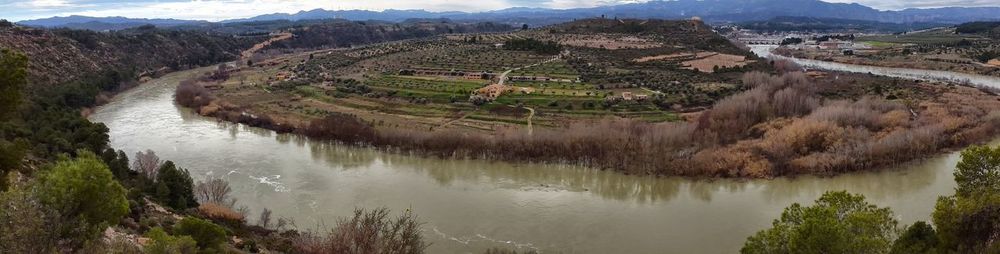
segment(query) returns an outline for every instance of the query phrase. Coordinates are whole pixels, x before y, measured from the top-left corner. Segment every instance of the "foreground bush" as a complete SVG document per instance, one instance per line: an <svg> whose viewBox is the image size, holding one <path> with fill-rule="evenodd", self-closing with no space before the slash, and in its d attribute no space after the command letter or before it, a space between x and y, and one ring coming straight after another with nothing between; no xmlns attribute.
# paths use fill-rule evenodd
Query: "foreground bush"
<svg viewBox="0 0 1000 254"><path fill-rule="evenodd" d="M317 253L370 254L414 254L423 253L429 244L425 243L420 229L422 225L412 213L406 212L395 218L390 218L388 208L381 208L368 211L361 209L356 209L353 218L343 219L338 222L335 228L326 235L318 235L314 233L305 234L298 239L297 251L303 253Z"/></svg>
<svg viewBox="0 0 1000 254"><path fill-rule="evenodd" d="M954 173L957 186L955 195L939 198L932 216L934 227L922 221L909 226L896 238L898 231L891 211L887 208L879 208L864 201L863 197L840 192L827 192L812 207L804 207L796 203L785 209L780 219L774 221L772 228L761 231L749 238L742 249L741 253L891 253L895 254L926 253L1000 253L1000 147L973 146L962 152L962 157Z"/></svg>
<svg viewBox="0 0 1000 254"><path fill-rule="evenodd" d="M97 156L90 152L81 151L75 160L63 159L41 176L35 185L37 196L43 204L55 210L61 217L62 223L60 233L61 238L70 240L76 244L82 244L96 239L104 229L111 225L116 225L122 217L128 213L129 208L125 190L114 177L108 167Z"/></svg>
<svg viewBox="0 0 1000 254"><path fill-rule="evenodd" d="M149 244L145 246L144 251L145 253L156 254L193 254L198 252L198 248L197 244L193 238L189 236L172 236L165 232L162 228L156 227L147 232L144 236L151 240Z"/></svg>
<svg viewBox="0 0 1000 254"><path fill-rule="evenodd" d="M227 234L225 229L218 225L206 220L190 217L186 217L180 221L175 225L174 232L177 235L189 236L197 242L197 246L203 249L220 250L221 244L225 243L227 239Z"/></svg>
<svg viewBox="0 0 1000 254"><path fill-rule="evenodd" d="M957 183L956 194L952 196L939 198L933 214L933 223L937 229L939 241L938 249L962 253L995 253L1000 250L1000 147L975 146L962 151L962 159L959 163L954 174Z"/></svg>
<svg viewBox="0 0 1000 254"><path fill-rule="evenodd" d="M58 245L59 237L58 233L62 224L60 216L56 211L43 204L38 198L27 190L21 189L15 189L0 193L0 253L54 253Z"/></svg>
<svg viewBox="0 0 1000 254"><path fill-rule="evenodd" d="M761 231L749 238L740 253L887 253L899 232L892 211L888 208L880 208L866 202L863 196L850 194L846 192L828 192L818 199L815 205L806 207L796 204L786 208L779 219L774 221L772 228Z"/></svg>
<svg viewBox="0 0 1000 254"><path fill-rule="evenodd" d="M936 231L928 224L922 221L918 221L907 228L904 232L894 243L890 253L895 254L932 253L937 253L936 249L939 243Z"/></svg>

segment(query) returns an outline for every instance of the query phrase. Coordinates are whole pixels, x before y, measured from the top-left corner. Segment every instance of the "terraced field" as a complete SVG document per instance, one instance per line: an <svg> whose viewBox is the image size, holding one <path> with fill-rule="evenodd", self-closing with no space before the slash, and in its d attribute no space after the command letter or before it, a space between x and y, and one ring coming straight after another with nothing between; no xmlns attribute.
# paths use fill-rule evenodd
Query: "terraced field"
<svg viewBox="0 0 1000 254"><path fill-rule="evenodd" d="M711 54L740 52L729 44L711 44L717 35L690 29L691 22L646 22L631 24L644 31L622 30L616 27L629 23L607 20L590 20L543 29L502 33L448 35L424 39L381 43L346 49L332 49L283 55L232 71L214 93L227 102L251 112L276 115L300 124L336 111L355 115L379 128L452 129L490 132L506 128L525 128L530 121L533 126L564 126L577 121L588 121L608 117L634 118L654 122L682 120L678 112L689 112L742 89L738 82L739 73L714 73L685 70L678 59L654 59L658 55L681 54ZM672 33L694 33L707 39L691 45L666 35ZM698 84L719 84L712 92L703 92ZM532 50L532 45L548 47L557 44L560 49ZM510 48L506 43L517 42L522 48ZM601 47L577 44L590 42L605 45ZM644 57L655 57L649 61L633 61Z"/></svg>

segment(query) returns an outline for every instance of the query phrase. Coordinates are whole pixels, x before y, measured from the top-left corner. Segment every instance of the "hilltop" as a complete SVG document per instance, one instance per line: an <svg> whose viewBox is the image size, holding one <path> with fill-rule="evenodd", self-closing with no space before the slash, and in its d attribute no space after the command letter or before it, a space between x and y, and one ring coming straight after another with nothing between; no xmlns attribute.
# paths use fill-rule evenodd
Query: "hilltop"
<svg viewBox="0 0 1000 254"><path fill-rule="evenodd" d="M24 53L31 59L28 70L30 83L34 85L48 85L64 83L84 76L112 70L137 75L144 73L152 73L163 68L175 70L207 65L236 59L240 51L254 44L255 40L207 34L202 32L168 31L151 27L143 27L110 33L102 33L83 30L57 29L40 29L8 24L0 27L0 43L3 47Z"/></svg>
<svg viewBox="0 0 1000 254"><path fill-rule="evenodd" d="M93 17L76 15L61 17L54 17L16 22L21 25L27 26L47 28L65 28L89 30L99 31L110 30L122 30L147 25L153 25L161 27L167 27L208 22L204 21L200 21L173 19L152 19L138 18L114 17Z"/></svg>

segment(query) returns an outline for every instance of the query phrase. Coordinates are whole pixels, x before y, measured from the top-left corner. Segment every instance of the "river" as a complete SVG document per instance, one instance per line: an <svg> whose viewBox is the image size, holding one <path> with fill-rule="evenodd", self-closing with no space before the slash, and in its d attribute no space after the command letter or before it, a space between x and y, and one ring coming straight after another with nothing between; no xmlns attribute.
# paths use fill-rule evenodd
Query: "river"
<svg viewBox="0 0 1000 254"><path fill-rule="evenodd" d="M89 119L109 126L112 146L132 155L141 150L152 149L160 156L190 170L196 181L212 176L229 180L239 204L251 208L250 222L264 208L272 209L275 217L292 218L299 229L315 229L321 225L332 225L338 217L350 215L354 207L388 207L396 213L410 208L423 222L430 253L482 253L487 247L503 247L547 253L732 253L738 251L746 237L769 226L785 207L795 202L810 203L825 191L842 190L863 194L876 204L891 207L903 223L929 219L937 196L952 194L955 184L951 175L959 155L951 153L892 169L827 177L806 176L768 180L706 180L642 177L562 165L516 164L475 160L446 160L383 153L363 148L348 147L247 126L225 123L197 115L172 103L173 90L178 81L196 71L185 71L167 75L119 95L110 103L99 108Z"/></svg>
<svg viewBox="0 0 1000 254"><path fill-rule="evenodd" d="M994 88L1000 88L1000 77L971 74L945 71L913 69L861 65L840 63L808 59L794 58L772 54L771 51L777 47L772 45L751 45L751 50L759 56L767 58L778 59L786 59L795 62L804 67L827 70L838 71L861 73L869 73L877 75L909 79L931 81L956 82L964 82L972 85L989 87Z"/></svg>

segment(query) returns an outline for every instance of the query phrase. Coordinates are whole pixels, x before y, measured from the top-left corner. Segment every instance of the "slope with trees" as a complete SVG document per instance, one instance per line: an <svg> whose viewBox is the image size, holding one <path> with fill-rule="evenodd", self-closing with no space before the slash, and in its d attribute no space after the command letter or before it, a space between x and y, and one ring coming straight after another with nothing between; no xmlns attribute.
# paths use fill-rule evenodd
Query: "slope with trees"
<svg viewBox="0 0 1000 254"><path fill-rule="evenodd" d="M206 65L237 59L241 50L248 48L256 43L256 39L236 38L231 36L207 34L199 31L188 31L166 30L150 26L143 26L131 29L106 33L83 30L61 29L43 29L24 27L7 23L7 25L0 25L0 44L4 48L15 50L30 57L28 72L32 86L41 86L62 85L78 79L114 72L122 79L137 79L140 74L152 74L165 67L173 70L177 70Z"/></svg>

